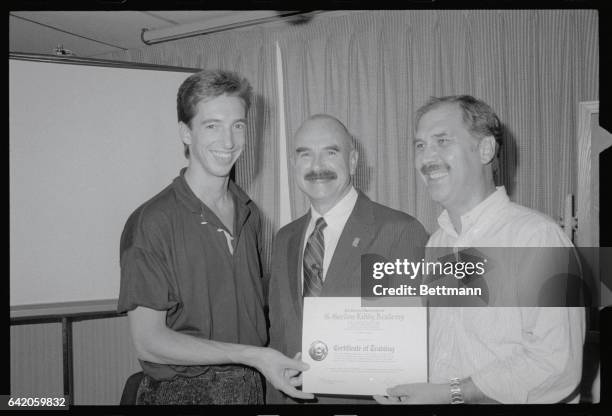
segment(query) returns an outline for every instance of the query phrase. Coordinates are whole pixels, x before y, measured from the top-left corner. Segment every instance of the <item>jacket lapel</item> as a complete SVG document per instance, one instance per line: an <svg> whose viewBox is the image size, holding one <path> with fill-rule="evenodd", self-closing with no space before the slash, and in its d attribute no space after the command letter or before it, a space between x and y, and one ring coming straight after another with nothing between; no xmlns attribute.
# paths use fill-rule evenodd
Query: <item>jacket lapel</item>
<svg viewBox="0 0 612 416"><path fill-rule="evenodd" d="M293 229L287 243L287 265L289 276L288 275L293 306L296 308L296 316L301 317L303 300L302 298L301 275L300 277L302 258L302 244L306 230L310 220L310 212L296 221Z"/></svg>
<svg viewBox="0 0 612 416"><path fill-rule="evenodd" d="M327 271L323 288L323 293L338 293L341 289L343 296L360 296L360 279L353 278L353 272L360 264L362 254L366 253L375 233L373 210L371 202L368 197L358 190L358 197L355 206L344 227Z"/></svg>

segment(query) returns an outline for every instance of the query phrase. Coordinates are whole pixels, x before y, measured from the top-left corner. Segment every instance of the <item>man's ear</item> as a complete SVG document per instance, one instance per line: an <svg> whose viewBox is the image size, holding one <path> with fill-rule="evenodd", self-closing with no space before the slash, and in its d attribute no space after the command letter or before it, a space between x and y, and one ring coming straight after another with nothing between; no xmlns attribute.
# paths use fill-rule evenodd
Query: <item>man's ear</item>
<svg viewBox="0 0 612 416"><path fill-rule="evenodd" d="M491 162L494 158L496 153L496 142L494 136L486 136L480 140L479 145L478 144L479 149L480 159L482 164L487 164Z"/></svg>
<svg viewBox="0 0 612 416"><path fill-rule="evenodd" d="M191 133L190 129L185 123L181 122L179 122L179 134L182 142L187 146L191 144Z"/></svg>
<svg viewBox="0 0 612 416"><path fill-rule="evenodd" d="M350 175L354 175L356 171L358 160L359 155L357 150L355 149L350 151L349 158L349 173Z"/></svg>

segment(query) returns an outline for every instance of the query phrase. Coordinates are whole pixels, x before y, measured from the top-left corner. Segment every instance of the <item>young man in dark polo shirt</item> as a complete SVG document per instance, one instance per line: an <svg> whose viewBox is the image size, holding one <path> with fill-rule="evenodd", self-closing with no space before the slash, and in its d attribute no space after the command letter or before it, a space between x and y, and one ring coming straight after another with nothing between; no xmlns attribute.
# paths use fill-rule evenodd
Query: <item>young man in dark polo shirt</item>
<svg viewBox="0 0 612 416"><path fill-rule="evenodd" d="M277 388L293 397L313 397L294 388L300 382L285 375L305 370L307 365L264 346L268 340L264 315L259 252L260 214L254 203L229 177L229 172L245 146L246 116L251 98L251 88L247 80L232 72L205 70L188 77L178 89L177 104L180 134L189 164L171 184L136 210L127 221L121 239L121 284L118 311L128 311L132 337L145 375L138 389L137 404L263 404L262 374Z"/></svg>

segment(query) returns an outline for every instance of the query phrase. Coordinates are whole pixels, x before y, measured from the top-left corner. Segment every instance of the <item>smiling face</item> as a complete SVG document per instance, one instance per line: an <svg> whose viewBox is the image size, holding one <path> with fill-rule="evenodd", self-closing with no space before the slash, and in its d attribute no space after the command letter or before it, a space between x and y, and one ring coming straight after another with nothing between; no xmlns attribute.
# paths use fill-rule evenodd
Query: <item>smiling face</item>
<svg viewBox="0 0 612 416"><path fill-rule="evenodd" d="M245 103L241 98L224 94L207 100L200 101L197 106L197 111L189 124L179 123L182 141L190 148L189 169L203 173L205 176L228 177L232 167L242 152L245 144L246 118Z"/></svg>
<svg viewBox="0 0 612 416"><path fill-rule="evenodd" d="M324 116L310 118L304 122L296 134L295 141L295 151L293 162L298 187L308 196L311 203L319 213L324 214L336 205L350 190L350 175L354 174L357 164L357 153L351 145L351 138L345 128L335 118Z"/></svg>
<svg viewBox="0 0 612 416"><path fill-rule="evenodd" d="M455 104L443 104L424 114L418 122L415 143L415 166L426 185L432 199L441 204L444 208L462 213L466 212L478 203L478 199L482 189L486 188L484 169L484 164L490 160L491 156L489 150L485 155L481 149L482 141L470 132L464 122L462 112L459 106Z"/></svg>

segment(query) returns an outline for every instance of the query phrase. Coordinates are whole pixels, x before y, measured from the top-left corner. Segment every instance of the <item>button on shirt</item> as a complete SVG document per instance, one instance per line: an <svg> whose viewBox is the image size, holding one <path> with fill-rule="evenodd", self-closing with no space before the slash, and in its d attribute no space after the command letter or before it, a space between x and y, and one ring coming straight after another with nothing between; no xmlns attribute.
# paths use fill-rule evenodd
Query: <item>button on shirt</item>
<svg viewBox="0 0 612 416"><path fill-rule="evenodd" d="M431 307L430 312L429 346L430 383L447 383L453 377L470 378L486 396L503 403L555 403L563 400L578 401L579 396L570 396L580 382L582 363L582 347L584 340L584 309L573 307ZM437 218L440 228L430 237L427 247L571 247L571 242L557 225L548 216L509 201L504 187L498 187L496 191L469 212L461 217L461 233L456 232L446 210Z"/></svg>
<svg viewBox="0 0 612 416"><path fill-rule="evenodd" d="M302 245L302 256L306 245L308 238L312 233L318 218L323 217L328 225L323 229L324 243L324 251L322 281L325 281L326 274L340 237L344 227L357 201L358 193L352 185L350 191L331 209L324 215L317 212L315 208L311 205L311 216ZM303 288L303 264L300 272L302 286Z"/></svg>

